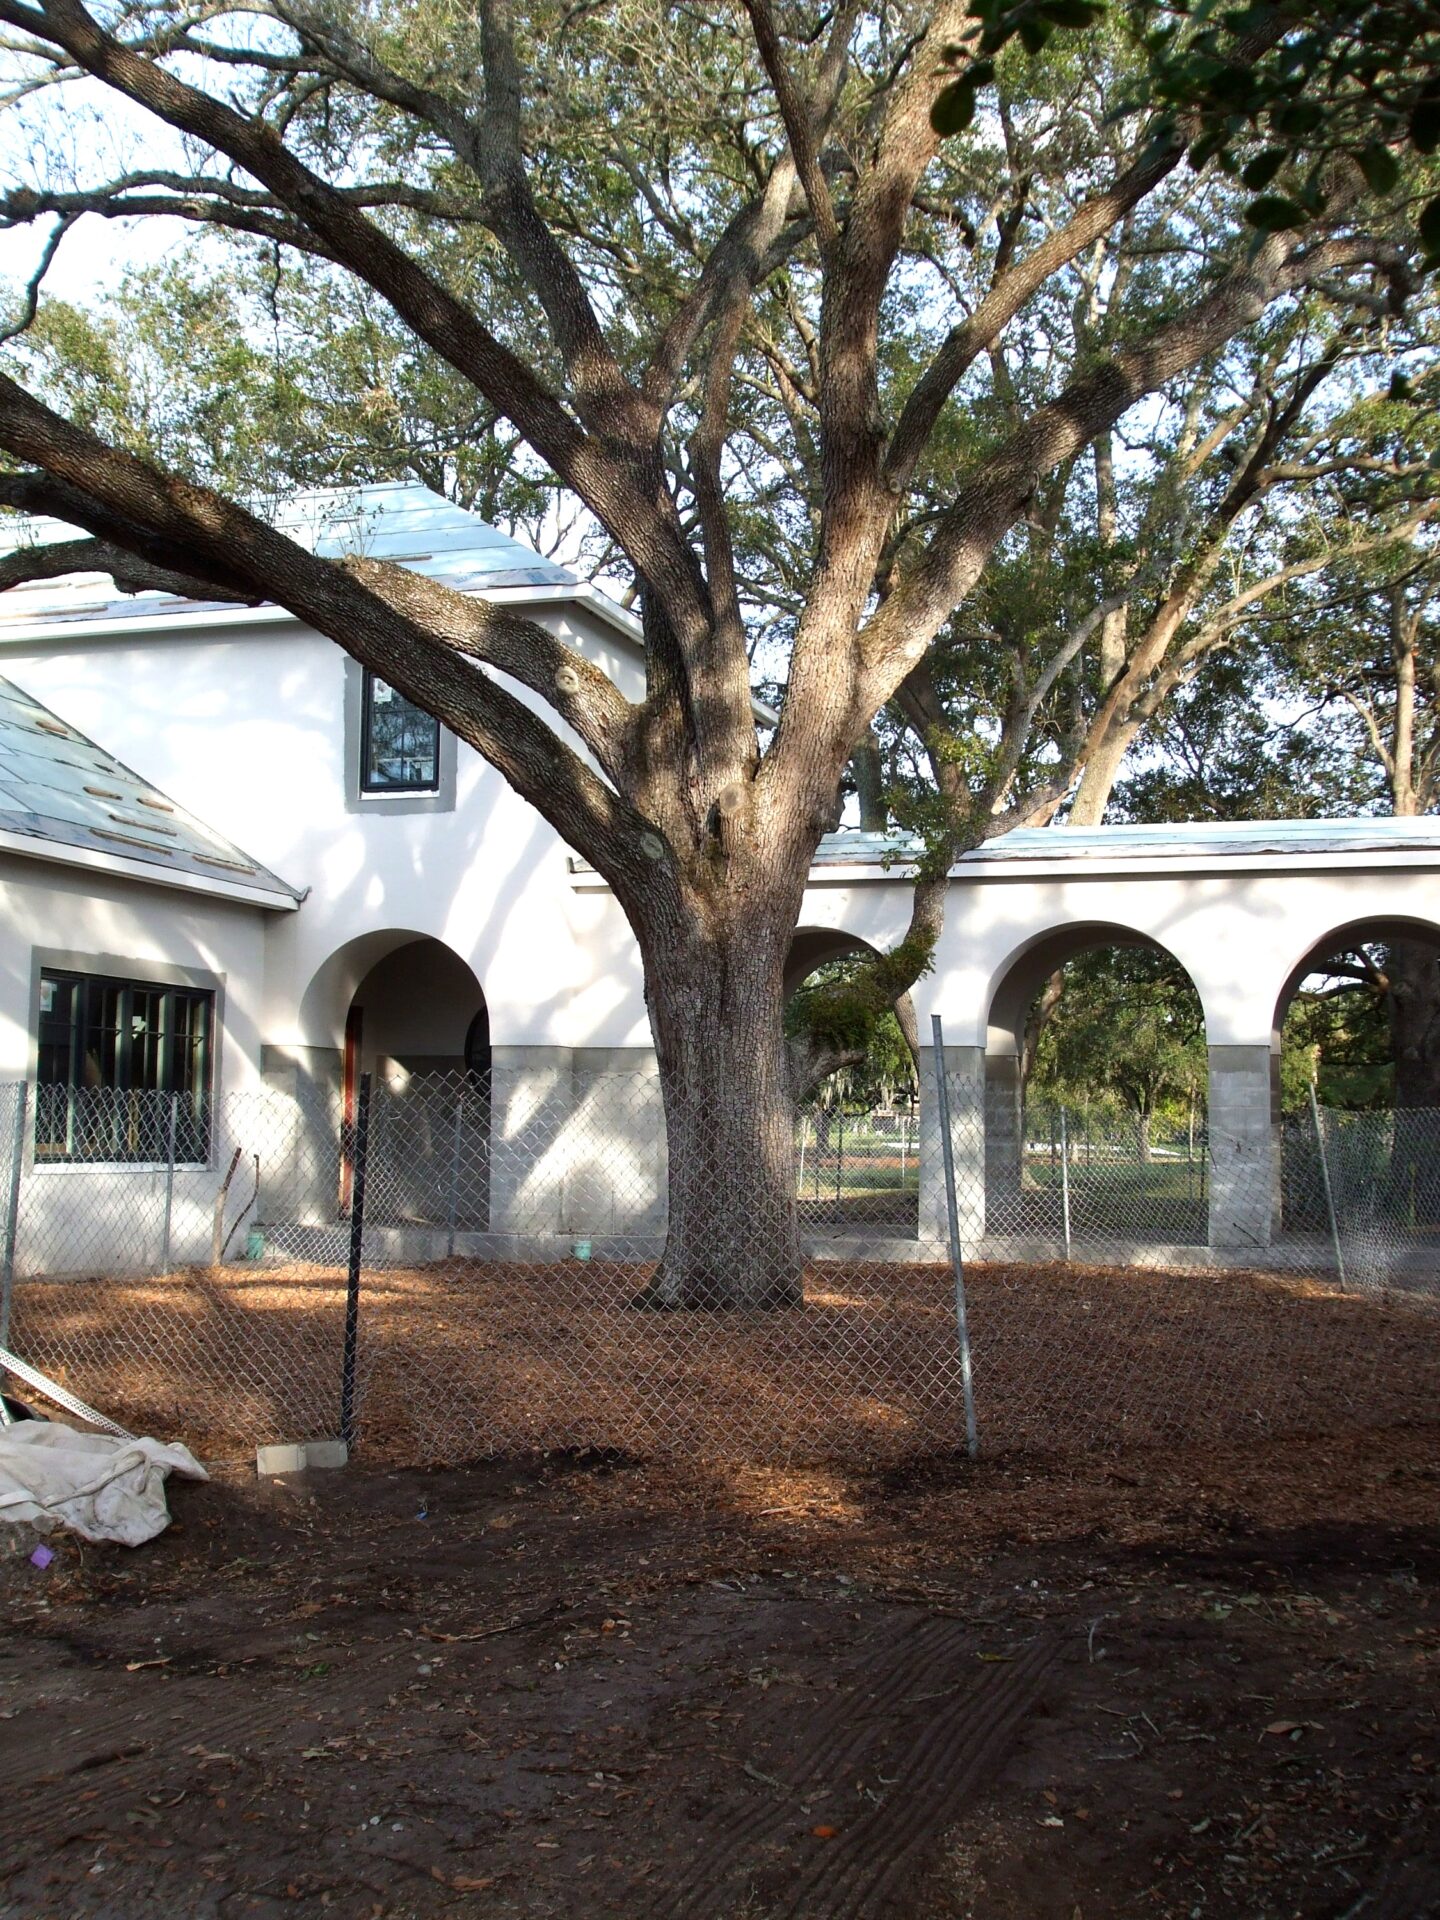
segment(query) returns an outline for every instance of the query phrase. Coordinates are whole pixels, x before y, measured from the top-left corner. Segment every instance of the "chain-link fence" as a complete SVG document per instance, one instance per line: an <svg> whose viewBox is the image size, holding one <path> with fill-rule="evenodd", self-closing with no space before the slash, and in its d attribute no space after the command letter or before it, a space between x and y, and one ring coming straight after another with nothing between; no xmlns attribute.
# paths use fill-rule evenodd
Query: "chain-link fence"
<svg viewBox="0 0 1440 1920"><path fill-rule="evenodd" d="M175 1435L216 1456L349 1429L368 1458L440 1462L535 1448L601 1447L757 1458L875 1458L954 1448L965 1440L960 1303L964 1301L981 1448L1111 1446L1431 1418L1440 1368L1440 1113L1302 1115L1222 1161L1199 1124L1176 1135L1036 1109L1000 1126L973 1080L948 1080L954 1233L935 1086L913 1114L739 1113L721 1097L666 1118L657 1077L527 1069L399 1079L368 1088L255 1089L203 1106L179 1098L0 1087L0 1343L130 1427Z"/></svg>

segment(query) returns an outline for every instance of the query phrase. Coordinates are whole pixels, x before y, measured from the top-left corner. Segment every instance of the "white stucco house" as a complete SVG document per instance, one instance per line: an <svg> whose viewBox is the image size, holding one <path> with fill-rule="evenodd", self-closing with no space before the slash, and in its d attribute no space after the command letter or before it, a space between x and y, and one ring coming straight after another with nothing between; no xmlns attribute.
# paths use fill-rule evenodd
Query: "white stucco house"
<svg viewBox="0 0 1440 1920"><path fill-rule="evenodd" d="M107 578L76 577L18 588L0 598L0 896L6 938L0 978L0 1080L38 1083L30 1161L63 1167L65 1140L46 1135L45 1088L146 1085L166 1090L345 1089L363 1069L400 1078L441 1068L491 1074L495 1137L516 1139L542 1109L560 1118L595 1073L654 1073L637 950L609 889L481 759L285 611L117 594ZM1243 1252L1268 1241L1272 1211L1253 1175L1270 1157L1279 1020L1306 969L1354 928L1440 931L1440 821L1361 821L1011 834L959 862L937 964L914 994L923 1036L944 1015L949 1074L973 1092L992 1184L1015 1153L1016 1052L1027 1005L1048 971L1091 944L1143 941L1162 945L1188 969L1204 1007L1211 1062L1211 1245ZM527 610L640 697L644 670L636 618L576 576L417 486L383 486L297 499L284 523L323 552L360 549ZM793 978L834 953L895 942L909 913L905 871L874 838L842 832L822 844L795 944ZM921 1219L938 1217L937 1159L928 1150ZM966 1235L986 1236L978 1159ZM629 1123L660 1133L657 1101ZM58 526L34 524L25 539L62 538ZM504 1221L498 1190L487 1208L492 1228Z"/></svg>

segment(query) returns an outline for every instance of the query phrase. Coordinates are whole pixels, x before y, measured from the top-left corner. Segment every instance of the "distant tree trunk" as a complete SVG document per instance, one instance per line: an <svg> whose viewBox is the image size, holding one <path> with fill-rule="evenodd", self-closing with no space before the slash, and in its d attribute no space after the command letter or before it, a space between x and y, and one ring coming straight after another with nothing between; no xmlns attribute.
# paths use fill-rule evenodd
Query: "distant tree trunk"
<svg viewBox="0 0 1440 1920"><path fill-rule="evenodd" d="M1425 940L1396 940L1390 947L1387 971L1389 986L1388 1000L1395 1079L1395 1105L1400 1108L1440 1108L1440 958L1433 943Z"/></svg>
<svg viewBox="0 0 1440 1920"><path fill-rule="evenodd" d="M1035 1066L1039 1045L1063 998L1065 983L1064 968L1059 968L1049 975L1041 992L1027 1014L1022 1039L1019 1070L1022 1091L1027 1088Z"/></svg>
<svg viewBox="0 0 1440 1920"><path fill-rule="evenodd" d="M857 789L861 831L869 833L883 833L888 825L888 815L885 801L883 765L879 745L872 725L852 757L852 767Z"/></svg>

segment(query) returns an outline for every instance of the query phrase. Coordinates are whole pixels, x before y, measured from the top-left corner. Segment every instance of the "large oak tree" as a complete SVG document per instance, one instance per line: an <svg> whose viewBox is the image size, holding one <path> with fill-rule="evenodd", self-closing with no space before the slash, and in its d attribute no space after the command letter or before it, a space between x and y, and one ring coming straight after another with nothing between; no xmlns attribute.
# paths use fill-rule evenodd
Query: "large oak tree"
<svg viewBox="0 0 1440 1920"><path fill-rule="evenodd" d="M1229 180L1181 166L1199 122L1150 104L1127 20L1051 46L1036 69L1015 40L988 62L979 24L958 4L816 7L751 0L710 20L636 0L598 6L250 0L242 7L0 0L16 82L9 103L16 168L0 217L48 235L40 266L83 218L175 218L257 243L366 290L512 434L536 469L593 517L633 575L648 682L639 702L532 620L363 557L327 562L291 543L239 497L167 467L142 444L51 405L28 379L23 339L0 383L0 505L57 514L86 537L11 558L0 583L75 568L284 605L435 714L480 752L608 879L639 941L665 1102L671 1171L668 1246L653 1292L661 1304L778 1304L798 1298L801 1270L781 978L813 853L847 761L1058 469L1270 311L1320 285L1386 311L1404 303L1408 257L1371 174L1337 151L1300 224L1255 227ZM1156 203L1193 265L1169 285L1142 275L1101 343L1015 403L992 404L999 349L1115 229ZM892 998L921 974L933 946L948 859L944 834L921 873L914 932L870 984ZM779 725L762 743L751 700L752 655L760 629L784 657ZM753 589L768 514L804 555L782 602ZM1228 57L1252 62L1283 39L1288 15L1250 9ZM126 152L120 165L75 125L99 101ZM922 495L925 514L897 552L896 521ZM15 322L20 334L39 300L39 272ZM1089 18L1067 0L1048 0L1054 20Z"/></svg>

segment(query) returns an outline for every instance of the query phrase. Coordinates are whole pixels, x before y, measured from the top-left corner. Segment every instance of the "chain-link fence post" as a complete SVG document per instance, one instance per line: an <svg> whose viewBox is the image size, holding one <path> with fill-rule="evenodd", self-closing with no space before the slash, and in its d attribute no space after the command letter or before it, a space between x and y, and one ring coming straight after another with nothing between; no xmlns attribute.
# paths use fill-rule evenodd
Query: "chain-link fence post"
<svg viewBox="0 0 1440 1920"><path fill-rule="evenodd" d="M359 1080L353 1140L351 1206L346 1305L342 1365L340 1432L347 1449L353 1447L355 1438L355 1389L360 1281L363 1250L366 1177L369 1141L370 1075L362 1072Z"/></svg>
<svg viewBox="0 0 1440 1920"><path fill-rule="evenodd" d="M17 1248L20 1193L23 1174L25 1139L30 1090L26 1081L14 1089L13 1138L6 1202L3 1249L0 1253L0 1348L8 1347Z"/></svg>
<svg viewBox="0 0 1440 1920"><path fill-rule="evenodd" d="M968 1454L972 1459L978 1455L978 1438L974 1400L972 1367L959 1220L954 1155L942 1020L939 1014L931 1015L937 1098L940 1123L949 1235L954 1273L955 1314L960 1352Z"/></svg>
<svg viewBox="0 0 1440 1920"><path fill-rule="evenodd" d="M1323 1189L1340 1290L1347 1291L1345 1266L1332 1185L1327 1149L1313 1080L1308 1089L1309 1099L1321 1170Z"/></svg>

